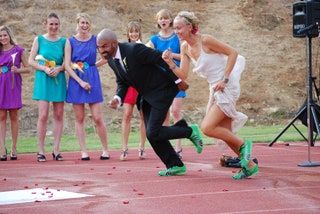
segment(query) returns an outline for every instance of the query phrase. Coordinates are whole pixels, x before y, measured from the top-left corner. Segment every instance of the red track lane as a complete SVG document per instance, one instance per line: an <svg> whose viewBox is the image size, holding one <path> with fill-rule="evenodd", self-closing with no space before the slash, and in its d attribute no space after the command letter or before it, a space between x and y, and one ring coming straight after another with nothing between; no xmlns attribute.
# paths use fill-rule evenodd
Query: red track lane
<svg viewBox="0 0 320 214"><path fill-rule="evenodd" d="M147 160L138 160L137 151L133 149L129 151L129 157L127 161L119 161L120 151L112 151L110 160L103 161L99 160L99 152L90 152L91 161L83 161L79 160L80 153L63 153L65 161L60 162L51 160L47 154L48 161L44 163L37 163L35 154L20 154L17 161L0 162L0 192L5 191L19 190L27 188L49 188L93 195L95 197L26 203L10 205L0 205L0 213L106 213L197 213L296 213L320 213L320 167L300 167L296 165L308 160L306 143L291 143L289 147L279 143L270 148L265 144L254 144L254 156L259 159L260 173L253 178L238 181L232 180L231 176L238 169L220 167L218 163L222 150L216 146L206 146L202 154L196 154L193 148L184 148L183 158L188 170L185 176L163 177L157 176L158 171L164 167L152 150L147 150ZM316 146L311 148L311 161L320 162L320 145L316 141Z"/></svg>

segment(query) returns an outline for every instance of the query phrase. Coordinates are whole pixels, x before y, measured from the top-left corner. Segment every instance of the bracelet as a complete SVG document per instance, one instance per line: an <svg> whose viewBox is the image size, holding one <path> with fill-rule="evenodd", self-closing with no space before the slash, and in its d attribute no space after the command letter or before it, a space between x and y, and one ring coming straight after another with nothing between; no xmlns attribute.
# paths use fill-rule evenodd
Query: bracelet
<svg viewBox="0 0 320 214"><path fill-rule="evenodd" d="M226 84L229 82L229 78L225 77L224 76L223 82Z"/></svg>

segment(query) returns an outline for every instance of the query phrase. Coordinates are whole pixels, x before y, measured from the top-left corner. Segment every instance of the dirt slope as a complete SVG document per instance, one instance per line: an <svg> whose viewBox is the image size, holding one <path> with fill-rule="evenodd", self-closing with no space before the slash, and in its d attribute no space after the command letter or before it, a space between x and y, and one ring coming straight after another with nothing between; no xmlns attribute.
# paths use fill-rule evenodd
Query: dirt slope
<svg viewBox="0 0 320 214"><path fill-rule="evenodd" d="M146 43L150 35L157 32L154 16L156 12L163 8L167 8L176 13L181 10L187 10L194 11L201 20L200 32L210 34L236 48L240 54L247 58L247 66L242 78L242 94L238 104L239 109L249 115L251 123L278 123L283 122L283 118L290 118L298 109L305 99L305 39L292 38L292 0L207 0L187 1L133 0L129 1L121 0L97 0L93 1L77 0L55 0L51 1L37 0L30 1L26 0L0 0L0 25L8 25L13 28L18 41L29 51L34 37L44 32L42 24L43 18L51 11L57 12L61 18L62 24L62 35L69 36L74 33L75 26L75 15L79 12L85 12L91 15L94 26L94 34L106 26L117 32L121 40L126 40L125 27L129 20L140 20L143 27L143 38ZM188 81L190 85L184 108L184 114L187 119L195 122L199 122L204 113L208 92L206 81L192 74ZM27 75L24 79L24 89L23 94L25 106L21 111L22 129L27 133L33 133L36 127L37 107L35 102L31 100L33 85L33 75ZM108 66L100 69L106 102L112 97L115 90L115 78ZM121 120L121 111L113 111L104 106L105 118L110 127L117 128ZM71 106L66 104L66 131L73 131L73 118ZM319 47L318 38L313 45ZM314 58L317 62L318 54Z"/></svg>

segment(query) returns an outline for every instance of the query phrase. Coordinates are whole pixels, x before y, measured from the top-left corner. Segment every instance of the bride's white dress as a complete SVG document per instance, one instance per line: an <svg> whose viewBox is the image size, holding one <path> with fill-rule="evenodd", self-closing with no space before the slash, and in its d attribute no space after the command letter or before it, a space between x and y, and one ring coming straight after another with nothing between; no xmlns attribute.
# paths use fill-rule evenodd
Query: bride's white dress
<svg viewBox="0 0 320 214"><path fill-rule="evenodd" d="M240 82L241 74L245 67L245 59L242 55L238 55L236 62L232 71L229 77L229 81L226 85L225 89L221 91L214 92L213 88L219 81L223 79L224 73L225 68L227 63L227 56L222 54L214 53L206 53L201 47L201 51L198 59L197 60L190 58L194 66L193 71L194 72L208 81L209 85L210 92L209 99L207 107L207 111L213 104L217 104L222 111L229 117L232 119L232 131L237 132L240 128L244 126L248 118L246 115L236 110L236 102L240 95Z"/></svg>

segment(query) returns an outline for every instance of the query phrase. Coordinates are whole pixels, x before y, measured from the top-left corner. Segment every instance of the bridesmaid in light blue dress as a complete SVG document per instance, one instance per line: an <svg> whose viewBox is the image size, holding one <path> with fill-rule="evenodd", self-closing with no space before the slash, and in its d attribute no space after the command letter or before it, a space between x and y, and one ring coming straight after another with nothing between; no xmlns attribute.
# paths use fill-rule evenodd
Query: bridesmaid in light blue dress
<svg viewBox="0 0 320 214"><path fill-rule="evenodd" d="M63 63L64 53L64 48L66 40L65 38L59 35L60 29L60 20L56 13L50 13L45 21L45 25L47 30L46 34L37 36L34 40L29 57L29 64L36 70L35 73L33 99L38 101L38 110L39 112L37 126L37 131L38 151L37 158L38 162L46 162L44 143L47 130L47 124L49 112L50 102L52 102L53 108L53 120L54 128L53 132L54 140L54 147L52 153L53 159L57 161L62 161L63 157L60 153L60 143L63 130L63 121L64 103L66 96L66 82Z"/></svg>
<svg viewBox="0 0 320 214"><path fill-rule="evenodd" d="M100 157L101 160L105 160L109 159L107 135L105 123L103 119L101 103L103 102L101 83L97 67L106 64L107 60L101 60L96 62L97 53L96 36L91 34L91 24L89 15L85 13L81 13L77 15L77 34L67 40L65 50L65 67L70 76L68 83L67 96L66 102L73 104L73 108L75 115L75 122L76 132L81 150L81 160L85 161L90 160L90 158L87 151L85 137L85 104L88 104L91 111L92 117L95 123L102 146L102 153Z"/></svg>

